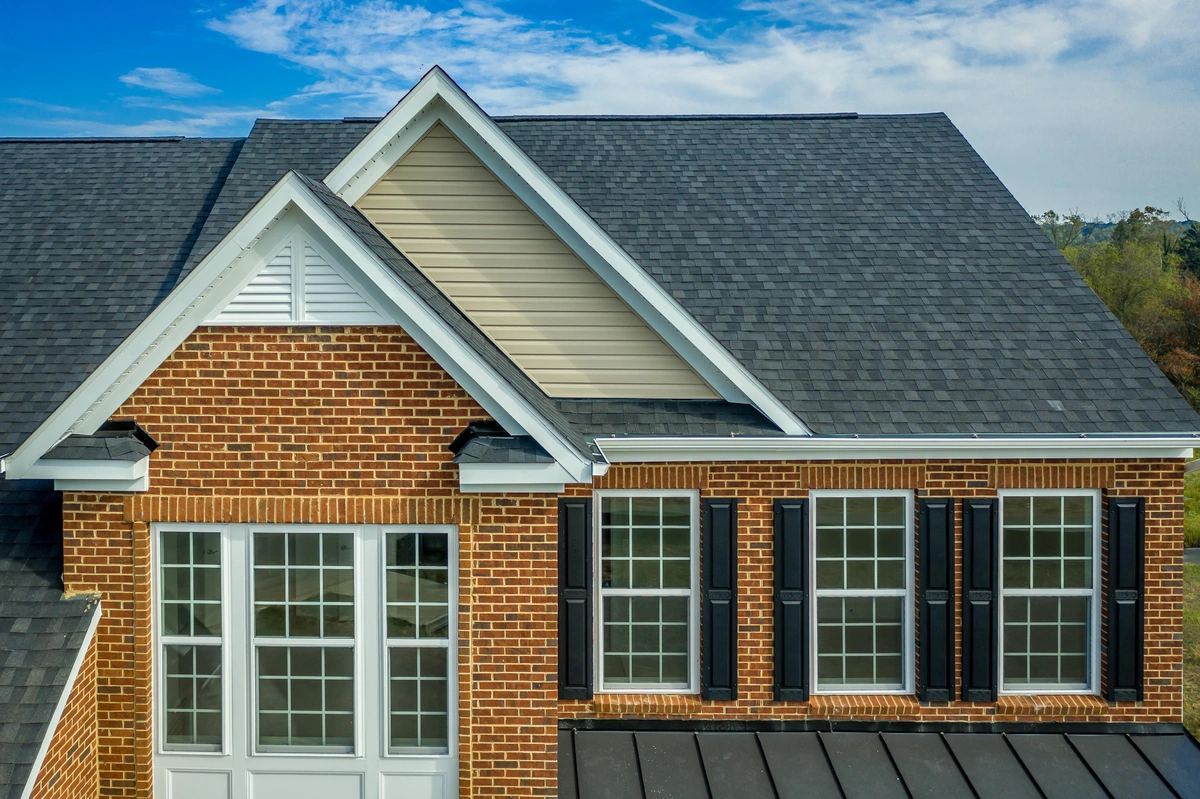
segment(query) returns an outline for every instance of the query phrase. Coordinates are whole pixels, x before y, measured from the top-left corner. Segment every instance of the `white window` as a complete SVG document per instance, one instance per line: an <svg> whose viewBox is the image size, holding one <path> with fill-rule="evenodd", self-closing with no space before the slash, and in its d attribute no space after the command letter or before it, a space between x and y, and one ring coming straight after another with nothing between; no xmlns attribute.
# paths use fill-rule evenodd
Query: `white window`
<svg viewBox="0 0 1200 799"><path fill-rule="evenodd" d="M598 683L602 692L693 692L697 690L699 665L698 595L698 494L693 491L597 492L596 533L598 602L596 611Z"/></svg>
<svg viewBox="0 0 1200 799"><path fill-rule="evenodd" d="M222 542L220 533L211 531L169 531L161 533L159 582L161 601L159 607L160 666L163 716L163 748L176 751L221 751L224 740L223 705L224 645Z"/></svg>
<svg viewBox="0 0 1200 799"><path fill-rule="evenodd" d="M448 797L457 795L457 540L454 526L227 525L154 525L156 624L156 789L177 798L244 799L252 795L324 796L357 794L351 786L382 785L380 797Z"/></svg>
<svg viewBox="0 0 1200 799"><path fill-rule="evenodd" d="M1100 576L1099 493L1094 491L1014 491L1001 494L1001 580L1000 605L1000 689L1009 693L1096 693L1099 685L1099 596Z"/></svg>
<svg viewBox="0 0 1200 799"><path fill-rule="evenodd" d="M813 492L812 497L812 577L815 601L812 605L813 644L811 654L816 693L911 693L913 689L913 514L911 493L904 491Z"/></svg>

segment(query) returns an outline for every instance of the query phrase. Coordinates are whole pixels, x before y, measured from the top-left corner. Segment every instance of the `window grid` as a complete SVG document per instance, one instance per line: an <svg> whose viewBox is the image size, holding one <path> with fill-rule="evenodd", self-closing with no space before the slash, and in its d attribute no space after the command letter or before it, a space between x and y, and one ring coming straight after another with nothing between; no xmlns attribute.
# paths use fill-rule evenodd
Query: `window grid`
<svg viewBox="0 0 1200 799"><path fill-rule="evenodd" d="M449 560L450 538L446 532L426 531L405 532L385 534L385 603L388 659L388 749L392 753L449 751L450 654L451 608L449 592L451 565Z"/></svg>
<svg viewBox="0 0 1200 799"><path fill-rule="evenodd" d="M163 749L179 751L220 751L223 744L223 722L222 557L220 532L167 530L159 533L159 623L162 669Z"/></svg>
<svg viewBox="0 0 1200 799"><path fill-rule="evenodd" d="M258 647L259 746L266 750L277 747L297 748L301 747L353 749L354 741L354 684L353 649L344 647L270 647Z"/></svg>
<svg viewBox="0 0 1200 799"><path fill-rule="evenodd" d="M598 534L599 605L596 612L599 635L598 681L601 690L689 691L693 679L695 607L695 498L693 494L667 494L599 495Z"/></svg>
<svg viewBox="0 0 1200 799"><path fill-rule="evenodd" d="M1098 586L1094 573L1097 562L1096 547L1098 540L1094 493L1037 494L1002 496L1001 573L1001 690L1020 692L1088 692L1094 688L1094 639L1097 634L1095 616Z"/></svg>
<svg viewBox="0 0 1200 799"><path fill-rule="evenodd" d="M354 684L356 576L353 533L320 531L252 532L253 566L252 605L254 609L252 637L255 650L257 746L260 751L355 751Z"/></svg>
<svg viewBox="0 0 1200 799"><path fill-rule="evenodd" d="M910 541L911 514L908 496L898 494L814 496L813 509L814 618L816 633L814 652L817 691L849 691L896 692L906 691L909 681L908 649L911 645L911 614L909 598L912 576Z"/></svg>

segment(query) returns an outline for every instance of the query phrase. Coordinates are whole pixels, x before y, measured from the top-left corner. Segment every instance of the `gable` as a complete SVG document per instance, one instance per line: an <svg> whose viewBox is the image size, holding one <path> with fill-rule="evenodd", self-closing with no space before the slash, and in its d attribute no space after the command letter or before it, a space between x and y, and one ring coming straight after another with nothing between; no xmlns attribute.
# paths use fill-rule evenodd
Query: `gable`
<svg viewBox="0 0 1200 799"><path fill-rule="evenodd" d="M355 205L549 394L555 397L711 399L718 396L694 370L442 123L435 124Z"/></svg>
<svg viewBox="0 0 1200 799"><path fill-rule="evenodd" d="M222 309L205 321L217 324L380 324L390 322L376 305L318 241L316 235L298 224L263 262L248 284Z"/></svg>

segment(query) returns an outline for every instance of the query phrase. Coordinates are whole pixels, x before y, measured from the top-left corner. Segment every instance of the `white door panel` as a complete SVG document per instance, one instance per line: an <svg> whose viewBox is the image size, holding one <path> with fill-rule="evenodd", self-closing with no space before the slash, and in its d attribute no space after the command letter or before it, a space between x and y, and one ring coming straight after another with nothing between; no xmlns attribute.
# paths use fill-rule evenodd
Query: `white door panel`
<svg viewBox="0 0 1200 799"><path fill-rule="evenodd" d="M336 799L363 799L363 780L360 774L341 774L252 772L250 776L250 799Z"/></svg>
<svg viewBox="0 0 1200 799"><path fill-rule="evenodd" d="M227 772L208 772L181 770L168 770L167 775L167 799L231 799L231 774Z"/></svg>

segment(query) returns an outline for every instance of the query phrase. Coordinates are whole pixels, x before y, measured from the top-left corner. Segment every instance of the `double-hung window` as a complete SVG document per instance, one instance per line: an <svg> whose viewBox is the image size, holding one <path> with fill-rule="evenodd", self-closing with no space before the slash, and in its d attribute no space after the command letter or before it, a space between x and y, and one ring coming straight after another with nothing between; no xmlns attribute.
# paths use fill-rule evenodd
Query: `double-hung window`
<svg viewBox="0 0 1200 799"><path fill-rule="evenodd" d="M257 689L257 747L259 751L353 751L355 740L354 708L355 640L355 536L349 532L275 532L257 531L253 533L254 568L253 591L253 636Z"/></svg>
<svg viewBox="0 0 1200 799"><path fill-rule="evenodd" d="M599 635L597 672L601 691L664 692L695 692L698 682L698 497L695 491L655 492L598 492L597 536L599 587L596 617Z"/></svg>
<svg viewBox="0 0 1200 799"><path fill-rule="evenodd" d="M168 531L162 533L160 545L160 616L159 621L160 669L165 727L162 737L163 749L175 751L220 751L223 741L223 638L222 543L220 532Z"/></svg>
<svg viewBox="0 0 1200 799"><path fill-rule="evenodd" d="M886 492L813 492L813 578L815 601L812 609L815 640L812 649L816 693L908 693L912 691L913 656L913 546L911 493L890 491Z"/></svg>
<svg viewBox="0 0 1200 799"><path fill-rule="evenodd" d="M1001 639L1000 690L1011 693L1095 693L1099 684L1099 529L1099 493L1094 491L1015 491L1001 494Z"/></svg>
<svg viewBox="0 0 1200 799"><path fill-rule="evenodd" d="M449 745L450 654L452 621L450 617L449 586L453 583L447 531L427 531L386 533L386 627L389 680L388 746L391 752L412 751L445 752Z"/></svg>

